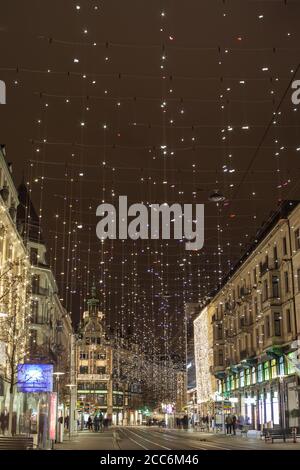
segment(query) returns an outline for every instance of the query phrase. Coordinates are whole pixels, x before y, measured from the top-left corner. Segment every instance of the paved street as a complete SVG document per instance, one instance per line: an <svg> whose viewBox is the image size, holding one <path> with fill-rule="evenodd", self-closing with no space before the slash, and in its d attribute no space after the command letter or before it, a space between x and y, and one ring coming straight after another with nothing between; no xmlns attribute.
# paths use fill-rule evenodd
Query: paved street
<svg viewBox="0 0 300 470"><path fill-rule="evenodd" d="M65 442L56 446L56 450L142 450L146 451L151 450L169 451L172 450L189 450L194 451L199 450L289 450L300 450L300 442L296 443L268 443L256 438L233 436L215 435L197 432L176 430L163 430L158 428L134 427L117 427L105 433L81 432L77 437L70 441Z"/></svg>

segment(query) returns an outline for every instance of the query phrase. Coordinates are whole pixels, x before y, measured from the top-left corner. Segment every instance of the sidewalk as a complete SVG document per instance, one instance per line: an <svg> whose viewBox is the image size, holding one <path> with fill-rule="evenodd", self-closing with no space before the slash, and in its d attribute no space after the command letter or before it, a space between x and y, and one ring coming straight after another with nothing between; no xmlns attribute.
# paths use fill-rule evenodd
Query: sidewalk
<svg viewBox="0 0 300 470"><path fill-rule="evenodd" d="M70 441L68 435L63 443L55 444L55 450L117 450L118 448L115 443L113 434L113 430L109 430L101 433L99 431L98 433L86 431L79 431L77 436L74 436Z"/></svg>

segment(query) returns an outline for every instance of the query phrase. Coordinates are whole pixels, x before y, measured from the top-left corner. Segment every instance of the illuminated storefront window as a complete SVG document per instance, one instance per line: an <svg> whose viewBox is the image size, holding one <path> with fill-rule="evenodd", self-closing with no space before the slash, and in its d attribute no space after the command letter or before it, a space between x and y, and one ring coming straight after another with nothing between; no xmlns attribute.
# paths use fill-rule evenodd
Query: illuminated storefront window
<svg viewBox="0 0 300 470"><path fill-rule="evenodd" d="M234 379L235 385L235 389L239 388L239 378L238 374L235 374Z"/></svg>
<svg viewBox="0 0 300 470"><path fill-rule="evenodd" d="M263 424L265 423L265 418L264 401L264 393L261 393L259 397L259 407L260 419L260 423Z"/></svg>
<svg viewBox="0 0 300 470"><path fill-rule="evenodd" d="M266 423L271 422L272 418L271 399L271 393L269 392L267 392L266 397Z"/></svg>
<svg viewBox="0 0 300 470"><path fill-rule="evenodd" d="M226 380L226 390L227 392L230 391L230 377L228 376Z"/></svg>
<svg viewBox="0 0 300 470"><path fill-rule="evenodd" d="M256 368L254 367L252 367L252 384L255 384L256 382Z"/></svg>
<svg viewBox="0 0 300 470"><path fill-rule="evenodd" d="M258 382L262 382L263 381L263 377L262 364L259 364L258 367Z"/></svg>
<svg viewBox="0 0 300 470"><path fill-rule="evenodd" d="M279 392L275 391L273 393L273 420L275 425L276 425L280 424L279 417L279 402L278 393Z"/></svg>
<svg viewBox="0 0 300 470"><path fill-rule="evenodd" d="M246 369L245 373L246 379L246 386L250 386L251 384L251 378L250 369Z"/></svg>
<svg viewBox="0 0 300 470"><path fill-rule="evenodd" d="M291 360L287 360L287 373L288 375L296 373L295 372L295 370L291 362ZM290 357L291 359L295 357L295 353L293 352L287 355L288 359Z"/></svg>
<svg viewBox="0 0 300 470"><path fill-rule="evenodd" d="M285 375L285 371L284 358L282 355L279 359L279 375L281 376Z"/></svg>
<svg viewBox="0 0 300 470"><path fill-rule="evenodd" d="M240 387L244 387L245 385L245 380L244 371L241 371L240 374Z"/></svg>
<svg viewBox="0 0 300 470"><path fill-rule="evenodd" d="M269 365L269 361L268 361L264 363L264 380L266 381L270 379Z"/></svg>
<svg viewBox="0 0 300 470"><path fill-rule="evenodd" d="M271 378L273 379L277 377L278 376L277 369L277 363L276 359L272 359L271 362Z"/></svg>
<svg viewBox="0 0 300 470"><path fill-rule="evenodd" d="M230 390L234 390L234 378L232 374L230 377Z"/></svg>

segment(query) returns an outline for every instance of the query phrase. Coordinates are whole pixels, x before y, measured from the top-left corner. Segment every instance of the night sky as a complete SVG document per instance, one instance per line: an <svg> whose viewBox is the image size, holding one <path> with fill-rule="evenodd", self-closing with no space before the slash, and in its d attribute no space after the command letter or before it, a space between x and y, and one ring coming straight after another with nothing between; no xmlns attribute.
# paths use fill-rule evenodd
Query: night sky
<svg viewBox="0 0 300 470"><path fill-rule="evenodd" d="M6 144L7 161L12 161L15 181L20 183L23 173L41 222L48 247L49 261L55 272L65 306L72 313L75 327L94 279L109 323L153 346L153 334L166 353L184 348L182 330L184 301L203 301L248 247L262 223L282 199L299 199L300 107L293 104L291 82L300 77L299 65L300 59L299 1L197 0L178 1L134 0L73 1L65 0L2 0L0 10L0 78L7 84L7 106L0 106L0 142ZM117 203L119 195L128 195L130 202L205 203L205 246L200 252L186 252L183 243L176 241L107 241L102 245L96 237L96 207L103 201ZM211 202L208 197L216 188L226 197L222 203Z"/></svg>

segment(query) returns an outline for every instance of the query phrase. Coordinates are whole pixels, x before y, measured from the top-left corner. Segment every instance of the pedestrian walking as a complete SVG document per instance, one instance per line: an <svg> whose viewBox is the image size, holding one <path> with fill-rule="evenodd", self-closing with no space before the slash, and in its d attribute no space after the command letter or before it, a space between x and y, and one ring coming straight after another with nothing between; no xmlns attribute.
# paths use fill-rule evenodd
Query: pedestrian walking
<svg viewBox="0 0 300 470"><path fill-rule="evenodd" d="M234 415L233 414L232 421L232 426L233 434L236 435L236 429L237 421L237 417Z"/></svg>
<svg viewBox="0 0 300 470"><path fill-rule="evenodd" d="M102 412L100 412L99 417L99 426L100 432L103 432L103 423L104 417Z"/></svg>
<svg viewBox="0 0 300 470"><path fill-rule="evenodd" d="M225 421L226 423L226 434L231 434L232 432L232 418L230 414L228 415L227 416Z"/></svg>
<svg viewBox="0 0 300 470"><path fill-rule="evenodd" d="M94 419L94 431L97 432L99 431L99 417L97 414Z"/></svg>
<svg viewBox="0 0 300 470"><path fill-rule="evenodd" d="M91 431L93 427L93 424L91 416L89 416L87 423L88 430Z"/></svg>

